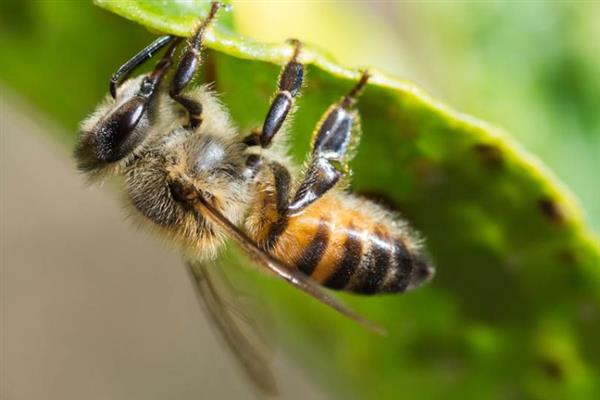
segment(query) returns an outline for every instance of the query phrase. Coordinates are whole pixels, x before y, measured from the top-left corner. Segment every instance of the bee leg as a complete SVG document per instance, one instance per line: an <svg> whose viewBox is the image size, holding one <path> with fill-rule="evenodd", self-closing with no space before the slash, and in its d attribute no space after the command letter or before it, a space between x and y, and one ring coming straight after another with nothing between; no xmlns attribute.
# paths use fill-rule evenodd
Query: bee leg
<svg viewBox="0 0 600 400"><path fill-rule="evenodd" d="M301 47L301 42L295 39L288 40L294 47L294 51L292 57L283 69L279 78L278 87L278 91L271 104L261 130L252 133L243 140L249 146L259 145L264 148L269 147L273 138L280 129L293 106L295 98L299 92L303 83L304 67L298 60Z"/></svg>
<svg viewBox="0 0 600 400"><path fill-rule="evenodd" d="M291 189L291 177L290 173L286 167L276 161L272 161L265 165L265 159L256 154L251 154L246 158L244 174L247 178L255 178L258 173L262 168L267 167L270 171L275 198L275 202L278 215L282 218L285 218L287 209L288 207Z"/></svg>
<svg viewBox="0 0 600 400"><path fill-rule="evenodd" d="M110 80L109 89L110 93L113 98L116 98L116 92L119 81L125 78L136 68L144 62L151 58L156 52L169 43L173 41L175 37L168 35L163 35L158 38L121 66L112 76Z"/></svg>
<svg viewBox="0 0 600 400"><path fill-rule="evenodd" d="M221 5L221 3L213 2L207 18L199 25L195 32L189 40L186 48L180 60L172 81L169 93L172 98L178 102L188 111L189 119L188 127L194 129L201 124L202 105L197 101L183 95L181 93L191 81L196 73L201 62L200 54L203 36L206 29L212 21Z"/></svg>
<svg viewBox="0 0 600 400"><path fill-rule="evenodd" d="M256 154L252 154L247 157L245 165L244 176L248 179L260 179L261 182L267 182L268 188L263 192L267 193L268 200L265 199L266 204L275 204L274 212L271 216L272 220L271 229L259 246L268 251L273 248L278 238L283 232L287 226L287 210L290 198L292 183L291 175L288 169L283 165L275 161L266 162L264 158ZM261 174L259 178L256 177Z"/></svg>
<svg viewBox="0 0 600 400"><path fill-rule="evenodd" d="M245 174L252 178L256 177L256 176L262 168L267 169L270 175L267 179L272 187L277 214L278 219L285 219L290 197L292 179L289 170L284 166L278 162L272 161L265 165L265 159L258 155L252 154L246 160L246 170Z"/></svg>
<svg viewBox="0 0 600 400"><path fill-rule="evenodd" d="M278 218L285 218L286 216L287 208L290 201L290 197L292 178L288 169L276 161L272 161L266 164L264 158L257 154L250 154L246 159L246 167L244 171L244 174L247 178L252 179L256 177L260 171L267 167L271 176L267 178L272 184L275 203L277 210Z"/></svg>
<svg viewBox="0 0 600 400"><path fill-rule="evenodd" d="M278 162L271 162L269 165L273 178L273 183L275 191L275 196L277 211L281 219L286 217L289 201L291 185L291 175L287 168Z"/></svg>
<svg viewBox="0 0 600 400"><path fill-rule="evenodd" d="M292 184L292 179L289 171L284 165L272 161L269 165L272 178L272 184L274 197L276 208L276 214L275 218L272 222L270 229L261 245L266 251L271 251L275 246L280 236L286 229L288 225L288 218L287 211L289 203Z"/></svg>
<svg viewBox="0 0 600 400"><path fill-rule="evenodd" d="M330 107L321 119L313 135L311 159L303 180L296 192L287 210L288 215L293 215L299 213L316 200L322 196L338 182L342 176L348 173L348 163L353 156L360 137L360 118L355 106L358 98L365 86L369 78L369 73L365 71L356 85L341 100Z"/></svg>

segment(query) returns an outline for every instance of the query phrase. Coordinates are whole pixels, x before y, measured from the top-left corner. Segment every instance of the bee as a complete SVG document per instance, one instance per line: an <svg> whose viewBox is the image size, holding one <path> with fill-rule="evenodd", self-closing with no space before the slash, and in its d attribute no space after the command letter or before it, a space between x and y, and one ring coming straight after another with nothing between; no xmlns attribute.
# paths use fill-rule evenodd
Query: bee
<svg viewBox="0 0 600 400"><path fill-rule="evenodd" d="M274 392L275 386L262 358L243 337L234 320L220 300L207 263L216 258L227 238L238 244L255 262L318 300L371 329L380 330L378 326L348 309L325 291L322 287L366 295L403 292L421 285L433 276L434 268L423 252L417 235L394 213L371 201L353 194L347 188L348 165L357 147L360 134L359 98L370 78L365 71L352 88L325 111L312 136L312 149L306 166L300 175L287 155L283 136L303 85L305 68L301 61L302 45L297 39L289 42L293 50L278 79L277 88L261 129L240 135L226 109L207 85L189 85L200 69L203 38L222 4L213 2L208 16L198 24L187 41L170 35L161 36L119 68L110 80L109 95L82 124L75 154L79 169L95 180L109 175L121 177L130 206L141 219L185 251L187 265L212 318L250 377L264 392ZM152 71L129 79L130 73L165 46L167 50Z"/></svg>

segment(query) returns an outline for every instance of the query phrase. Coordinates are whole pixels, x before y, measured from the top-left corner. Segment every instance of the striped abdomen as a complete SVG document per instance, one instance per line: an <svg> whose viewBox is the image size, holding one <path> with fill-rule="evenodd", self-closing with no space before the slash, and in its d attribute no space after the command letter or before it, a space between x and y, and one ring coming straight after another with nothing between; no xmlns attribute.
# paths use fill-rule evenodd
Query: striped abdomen
<svg viewBox="0 0 600 400"><path fill-rule="evenodd" d="M293 217L275 219L264 225L257 234L257 241L272 254L289 264L294 266L320 283L330 288L365 294L400 292L419 285L431 277L434 270L428 263L407 230L399 226L392 216L368 200L355 198L345 194L335 193L318 200L301 214Z"/></svg>

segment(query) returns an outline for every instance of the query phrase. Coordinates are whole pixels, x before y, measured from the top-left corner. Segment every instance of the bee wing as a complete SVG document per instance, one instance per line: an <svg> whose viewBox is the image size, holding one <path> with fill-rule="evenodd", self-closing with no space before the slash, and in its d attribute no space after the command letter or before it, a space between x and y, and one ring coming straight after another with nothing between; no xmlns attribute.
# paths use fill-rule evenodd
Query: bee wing
<svg viewBox="0 0 600 400"><path fill-rule="evenodd" d="M260 333L252 318L246 315L240 304L231 304L236 295L227 295L222 292L223 285L218 284L219 276L214 275L216 269L195 261L187 260L186 265L191 279L194 284L198 298L206 313L213 324L219 331L221 336L240 364L246 374L259 390L266 395L276 395L278 391L275 379L269 367L270 359L267 350L257 341L249 340L248 333L260 338ZM239 323L241 318L243 326Z"/></svg>
<svg viewBox="0 0 600 400"><path fill-rule="evenodd" d="M387 333L384 329L375 323L366 319L348 308L337 300L330 296L317 284L303 273L286 265L263 250L249 237L216 209L203 197L199 194L198 201L195 206L202 215L219 227L232 239L256 262L314 298L319 301L329 306L343 315L353 320L370 330L382 335Z"/></svg>

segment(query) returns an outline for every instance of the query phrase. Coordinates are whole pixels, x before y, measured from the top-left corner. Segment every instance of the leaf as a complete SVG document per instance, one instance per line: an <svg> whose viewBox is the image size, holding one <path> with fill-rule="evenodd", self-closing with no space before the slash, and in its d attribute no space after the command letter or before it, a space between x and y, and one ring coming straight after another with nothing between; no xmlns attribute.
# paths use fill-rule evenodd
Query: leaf
<svg viewBox="0 0 600 400"><path fill-rule="evenodd" d="M576 200L548 169L498 129L452 109L430 97L410 82L394 79L372 68L373 77L360 102L364 133L353 167L353 187L360 192L370 194L398 209L422 233L439 272L431 284L413 293L381 298L342 296L358 309L387 326L391 333L389 338L376 338L279 282L247 275L269 291L267 297L281 309L284 332L293 352L312 362L323 382L334 386L338 397L398 398L408 394L417 398L487 398L513 394L517 397L589 398L600 390L600 245L585 224ZM259 124L265 115L280 67L289 57L292 49L284 44L262 44L237 34L232 27L231 18L222 16L205 39L214 61L216 88L243 132ZM292 130L292 150L298 162L304 159L313 126L327 107L349 89L359 72L340 66L319 51L304 47L301 60L308 65L307 81ZM188 2L117 1L99 0L97 4L156 31L186 36L208 8L206 1ZM239 259L237 252L225 256L234 263Z"/></svg>

